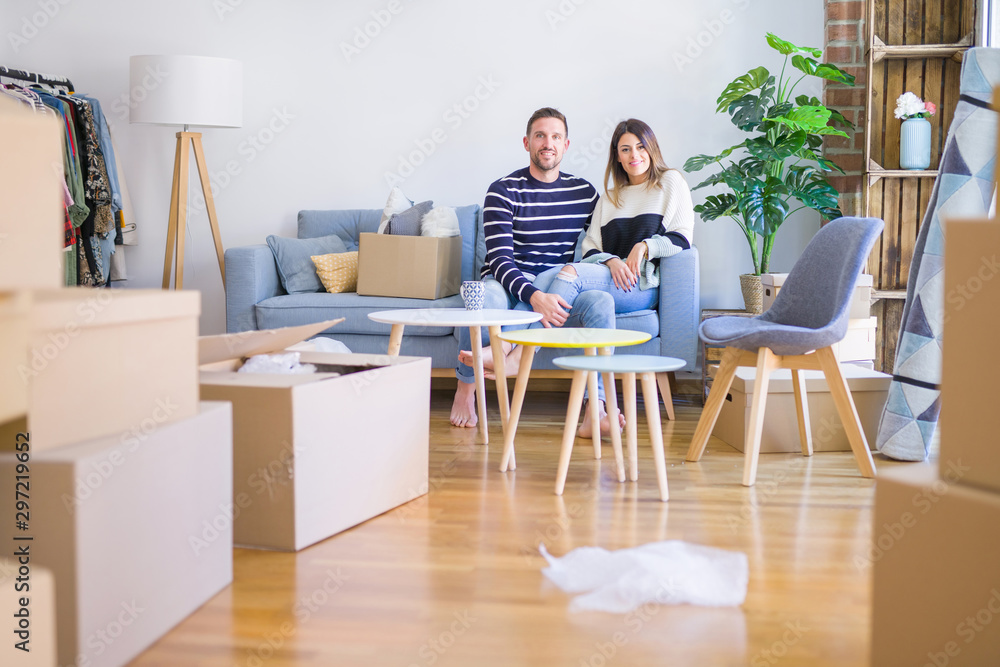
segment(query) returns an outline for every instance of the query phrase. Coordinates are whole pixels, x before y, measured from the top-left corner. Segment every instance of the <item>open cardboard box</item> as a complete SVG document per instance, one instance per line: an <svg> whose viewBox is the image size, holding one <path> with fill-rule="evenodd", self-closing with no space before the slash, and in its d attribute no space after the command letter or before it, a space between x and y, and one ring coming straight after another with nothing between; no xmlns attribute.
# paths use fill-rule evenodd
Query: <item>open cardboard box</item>
<svg viewBox="0 0 1000 667"><path fill-rule="evenodd" d="M237 372L247 357L257 354L275 353L335 325L343 319L296 327L205 337L200 340L202 399L232 401L234 424L234 540L237 545L297 551L427 493L428 484L430 358L301 352L301 361L319 366L316 374L270 375Z"/></svg>
<svg viewBox="0 0 1000 667"><path fill-rule="evenodd" d="M462 236L434 237L363 233L359 237L359 267L357 289L358 295L437 299L459 294L461 282L461 268Z"/></svg>
<svg viewBox="0 0 1000 667"><path fill-rule="evenodd" d="M27 378L22 376L28 362L28 321L31 296L30 292L22 291L7 293L0 292L0 424L25 416L28 404Z"/></svg>

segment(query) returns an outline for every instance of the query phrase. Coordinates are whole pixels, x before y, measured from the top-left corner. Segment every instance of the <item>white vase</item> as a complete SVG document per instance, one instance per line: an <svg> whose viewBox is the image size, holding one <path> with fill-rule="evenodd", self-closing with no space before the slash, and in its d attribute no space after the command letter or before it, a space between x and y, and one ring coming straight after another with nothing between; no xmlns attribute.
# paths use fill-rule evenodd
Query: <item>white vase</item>
<svg viewBox="0 0 1000 667"><path fill-rule="evenodd" d="M910 118L902 122L900 134L900 169L917 170L927 169L930 164L930 156L931 126L928 120L924 118Z"/></svg>

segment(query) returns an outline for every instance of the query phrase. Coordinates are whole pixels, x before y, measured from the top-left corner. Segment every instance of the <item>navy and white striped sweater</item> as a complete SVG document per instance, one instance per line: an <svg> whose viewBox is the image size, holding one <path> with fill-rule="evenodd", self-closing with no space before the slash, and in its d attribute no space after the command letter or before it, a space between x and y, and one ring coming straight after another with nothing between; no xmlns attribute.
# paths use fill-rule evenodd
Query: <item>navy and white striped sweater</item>
<svg viewBox="0 0 1000 667"><path fill-rule="evenodd" d="M563 173L552 183L543 183L532 176L526 167L492 183L485 200L483 213L487 263L480 272L483 277L491 275L500 282L509 293L527 304L536 290L525 273L535 276L547 269L571 263L581 232L587 228L598 197L596 189L584 179Z"/></svg>

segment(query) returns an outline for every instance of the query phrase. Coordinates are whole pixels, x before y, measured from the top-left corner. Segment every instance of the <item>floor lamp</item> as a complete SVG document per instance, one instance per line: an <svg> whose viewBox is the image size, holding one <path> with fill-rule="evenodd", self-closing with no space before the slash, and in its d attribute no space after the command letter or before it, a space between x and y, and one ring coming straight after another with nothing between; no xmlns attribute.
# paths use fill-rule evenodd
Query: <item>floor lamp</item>
<svg viewBox="0 0 1000 667"><path fill-rule="evenodd" d="M188 131L189 126L236 128L242 125L243 90L242 63L231 59L194 56L131 56L130 61L130 123L184 126L177 136L162 285L163 289L169 288L172 269L175 262L174 289L183 288L184 252L188 199L188 179L191 149L193 149L224 287L225 283L224 253L200 133Z"/></svg>

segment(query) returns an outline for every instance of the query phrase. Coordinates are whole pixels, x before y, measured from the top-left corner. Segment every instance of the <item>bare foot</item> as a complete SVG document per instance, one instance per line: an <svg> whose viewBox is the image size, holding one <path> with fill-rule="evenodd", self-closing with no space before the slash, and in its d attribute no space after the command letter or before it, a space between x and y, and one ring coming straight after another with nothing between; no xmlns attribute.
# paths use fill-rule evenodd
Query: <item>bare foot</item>
<svg viewBox="0 0 1000 667"><path fill-rule="evenodd" d="M521 346L516 346L511 349L511 345L505 342L503 346L505 357L505 376L509 377L517 375L519 368L522 351ZM488 347L482 355L484 372L484 377L488 379L495 379L496 377L492 355L488 353ZM471 351L461 350L458 357L460 362L469 366L473 366L473 356Z"/></svg>
<svg viewBox="0 0 1000 667"><path fill-rule="evenodd" d="M584 418L582 423L577 432L578 437L587 439L592 437L592 428L591 424L589 404L584 407ZM600 428L602 435L610 435L611 424L603 401L598 401L599 408ZM623 414L619 410L619 430L623 429L625 425L625 419Z"/></svg>
<svg viewBox="0 0 1000 667"><path fill-rule="evenodd" d="M475 384L471 383L466 383L459 381L456 391L450 417L450 423L454 426L458 427L473 428L477 426L478 422L475 405Z"/></svg>

